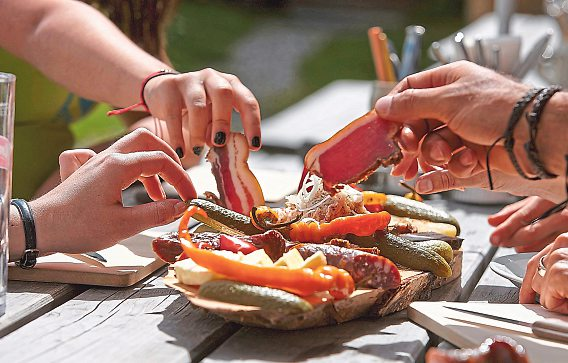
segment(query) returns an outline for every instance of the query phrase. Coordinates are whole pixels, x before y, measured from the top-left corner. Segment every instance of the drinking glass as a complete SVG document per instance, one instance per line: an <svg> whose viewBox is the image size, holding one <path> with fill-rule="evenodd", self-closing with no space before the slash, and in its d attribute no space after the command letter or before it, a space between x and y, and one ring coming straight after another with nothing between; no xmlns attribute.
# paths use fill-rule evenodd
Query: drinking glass
<svg viewBox="0 0 568 363"><path fill-rule="evenodd" d="M11 196L12 168L12 150L14 113L15 103L15 84L16 78L14 75L0 72L0 316L5 313L6 303L6 299L8 263L8 236L9 212Z"/></svg>

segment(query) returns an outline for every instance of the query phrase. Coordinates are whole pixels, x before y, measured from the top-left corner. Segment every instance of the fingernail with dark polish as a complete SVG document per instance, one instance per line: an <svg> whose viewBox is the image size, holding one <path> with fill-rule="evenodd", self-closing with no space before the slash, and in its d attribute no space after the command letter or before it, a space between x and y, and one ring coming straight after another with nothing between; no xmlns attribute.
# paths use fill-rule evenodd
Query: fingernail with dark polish
<svg viewBox="0 0 568 363"><path fill-rule="evenodd" d="M214 143L218 145L224 145L226 140L226 136L225 132L220 131L215 134Z"/></svg>
<svg viewBox="0 0 568 363"><path fill-rule="evenodd" d="M202 152L203 148L199 146L195 146L194 148L193 146L193 152L196 156L200 156L201 152Z"/></svg>
<svg viewBox="0 0 568 363"><path fill-rule="evenodd" d="M180 159L183 158L184 155L183 150L181 147L177 147L175 151L178 156Z"/></svg>
<svg viewBox="0 0 568 363"><path fill-rule="evenodd" d="M253 147L260 147L260 137L256 136L252 138L251 143Z"/></svg>

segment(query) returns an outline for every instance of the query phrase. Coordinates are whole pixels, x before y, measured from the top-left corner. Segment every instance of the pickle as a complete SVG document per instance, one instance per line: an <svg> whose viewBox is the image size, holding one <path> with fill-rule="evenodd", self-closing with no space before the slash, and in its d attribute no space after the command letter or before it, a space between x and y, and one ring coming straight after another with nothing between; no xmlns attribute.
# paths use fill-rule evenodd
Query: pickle
<svg viewBox="0 0 568 363"><path fill-rule="evenodd" d="M460 227L457 219L447 212L433 207L425 203L420 202L399 196L393 195L387 195L387 199L384 205L384 209L391 214L396 216L427 220L434 222L445 223L450 224L456 227L458 236L460 232Z"/></svg>
<svg viewBox="0 0 568 363"><path fill-rule="evenodd" d="M206 212L208 217L206 218L198 214L191 216L195 219L220 232L233 235L251 235L263 233L265 231L260 230L253 225L249 217L220 206L207 200L201 199L194 199L189 202L190 206L196 206L202 209Z"/></svg>
<svg viewBox="0 0 568 363"><path fill-rule="evenodd" d="M449 244L444 241L438 240L427 240L429 241L412 242L417 244L421 247L427 248L443 257L446 262L450 263L453 258L453 249Z"/></svg>
<svg viewBox="0 0 568 363"><path fill-rule="evenodd" d="M238 282L226 280L214 280L201 285L198 292L199 296L210 299L224 302L242 305L259 307L263 309L283 311L287 313L300 313L312 310L313 306L303 299L295 295L285 291L261 286L250 285Z"/></svg>
<svg viewBox="0 0 568 363"><path fill-rule="evenodd" d="M450 277L452 273L451 267L441 255L426 246L422 246L418 243L412 242L394 234L390 233L376 233L375 236L377 239L381 255L388 258L394 262L409 268L418 270L429 271L440 277Z"/></svg>
<svg viewBox="0 0 568 363"><path fill-rule="evenodd" d="M456 237L452 237L442 234L434 232L424 232L422 233L409 233L401 234L400 236L413 242L419 242L431 240L440 240L445 242L449 244L454 251L460 249L464 238Z"/></svg>

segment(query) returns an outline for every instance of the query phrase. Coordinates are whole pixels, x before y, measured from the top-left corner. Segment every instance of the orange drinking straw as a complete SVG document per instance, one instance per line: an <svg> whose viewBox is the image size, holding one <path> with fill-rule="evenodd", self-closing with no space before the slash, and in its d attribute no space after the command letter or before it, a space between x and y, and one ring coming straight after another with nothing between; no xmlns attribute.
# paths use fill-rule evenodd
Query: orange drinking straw
<svg viewBox="0 0 568 363"><path fill-rule="evenodd" d="M388 39L386 33L380 33L378 37L379 41L380 53L382 57L382 63L384 64L385 72L385 80L391 82L395 82L397 81L393 65L390 59L390 55L388 47Z"/></svg>
<svg viewBox="0 0 568 363"><path fill-rule="evenodd" d="M372 56L375 68L376 75L378 80L386 81L387 77L386 66L384 62L384 56L380 53L382 53L379 37L383 30L379 27L372 27L368 29L368 35ZM388 51L387 56L388 58Z"/></svg>

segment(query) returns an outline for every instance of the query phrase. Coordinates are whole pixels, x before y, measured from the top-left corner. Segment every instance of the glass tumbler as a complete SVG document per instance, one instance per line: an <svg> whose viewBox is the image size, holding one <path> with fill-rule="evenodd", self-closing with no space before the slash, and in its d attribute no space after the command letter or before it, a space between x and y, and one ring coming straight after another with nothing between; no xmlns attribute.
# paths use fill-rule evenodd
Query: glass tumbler
<svg viewBox="0 0 568 363"><path fill-rule="evenodd" d="M8 262L8 236L9 214L10 202L11 198L12 176L13 130L15 102L15 86L16 78L14 75L0 72L0 316L5 313L6 306L6 302Z"/></svg>

